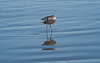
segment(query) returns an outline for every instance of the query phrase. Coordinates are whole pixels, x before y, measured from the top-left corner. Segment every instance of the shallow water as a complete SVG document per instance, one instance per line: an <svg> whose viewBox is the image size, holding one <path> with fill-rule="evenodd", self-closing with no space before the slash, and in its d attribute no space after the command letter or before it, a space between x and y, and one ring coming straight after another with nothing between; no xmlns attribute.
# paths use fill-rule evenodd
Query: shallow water
<svg viewBox="0 0 100 63"><path fill-rule="evenodd" d="M91 62L93 63L100 62L100 0L81 0L83 1L75 0L31 0L16 0L18 1L10 0L0 0L0 63L65 63L69 62L71 63L84 62L86 63ZM50 28L48 25L48 31L46 34L46 25L43 25L42 21L39 19L49 15L55 15L57 19L55 23L52 26L52 28L53 32L50 32ZM50 42L50 38L51 40L53 42Z"/></svg>

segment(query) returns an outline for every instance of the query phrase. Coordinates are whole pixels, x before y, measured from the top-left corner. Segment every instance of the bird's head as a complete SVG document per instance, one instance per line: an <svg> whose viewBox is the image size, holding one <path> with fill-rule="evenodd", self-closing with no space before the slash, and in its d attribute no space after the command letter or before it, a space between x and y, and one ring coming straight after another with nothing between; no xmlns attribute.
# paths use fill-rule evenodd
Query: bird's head
<svg viewBox="0 0 100 63"><path fill-rule="evenodd" d="M53 14L52 16L54 16Z"/></svg>

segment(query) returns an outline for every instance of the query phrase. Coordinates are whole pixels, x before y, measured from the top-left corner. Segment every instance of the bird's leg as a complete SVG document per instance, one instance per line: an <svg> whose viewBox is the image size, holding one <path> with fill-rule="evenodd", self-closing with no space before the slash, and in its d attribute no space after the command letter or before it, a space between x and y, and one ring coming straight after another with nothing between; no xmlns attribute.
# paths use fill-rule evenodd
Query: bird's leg
<svg viewBox="0 0 100 63"><path fill-rule="evenodd" d="M50 40L51 42L52 39L52 33L51 31Z"/></svg>
<svg viewBox="0 0 100 63"><path fill-rule="evenodd" d="M46 34L47 32L47 24L46 26Z"/></svg>
<svg viewBox="0 0 100 63"><path fill-rule="evenodd" d="M51 33L52 31L51 25L50 23Z"/></svg>
<svg viewBox="0 0 100 63"><path fill-rule="evenodd" d="M47 42L48 40L48 32L46 33L47 35Z"/></svg>
<svg viewBox="0 0 100 63"><path fill-rule="evenodd" d="M46 24L46 28L47 40L48 42L48 35L47 26Z"/></svg>

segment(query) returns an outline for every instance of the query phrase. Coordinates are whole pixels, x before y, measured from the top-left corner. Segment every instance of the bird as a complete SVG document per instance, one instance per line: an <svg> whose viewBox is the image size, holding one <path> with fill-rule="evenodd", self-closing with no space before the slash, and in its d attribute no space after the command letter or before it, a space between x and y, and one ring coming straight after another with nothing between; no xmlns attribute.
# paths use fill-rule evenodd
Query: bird
<svg viewBox="0 0 100 63"><path fill-rule="evenodd" d="M49 16L47 16L41 19L42 20L44 21L41 23L47 24L46 27L46 33L47 31L47 25L51 25L50 26L52 32L51 24L55 23L56 19L57 18L53 15Z"/></svg>

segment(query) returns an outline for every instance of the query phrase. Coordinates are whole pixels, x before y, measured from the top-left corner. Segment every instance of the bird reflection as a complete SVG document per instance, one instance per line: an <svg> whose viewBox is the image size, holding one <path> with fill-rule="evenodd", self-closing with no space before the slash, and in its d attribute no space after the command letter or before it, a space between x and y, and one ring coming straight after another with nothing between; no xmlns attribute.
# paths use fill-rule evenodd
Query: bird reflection
<svg viewBox="0 0 100 63"><path fill-rule="evenodd" d="M44 41L44 44L41 45L50 45L50 46L58 44L56 42L52 37L52 33L51 31L50 38L48 36L48 32L46 32L47 36L47 41ZM56 50L56 48L44 48L41 50Z"/></svg>
<svg viewBox="0 0 100 63"><path fill-rule="evenodd" d="M45 48L42 50L56 50L56 48Z"/></svg>
<svg viewBox="0 0 100 63"><path fill-rule="evenodd" d="M41 45L51 45L49 46L54 45L56 45L57 44L55 40L53 40L52 35L52 31L49 39L48 34L48 32L46 32L47 36L47 41L44 41L44 44Z"/></svg>

